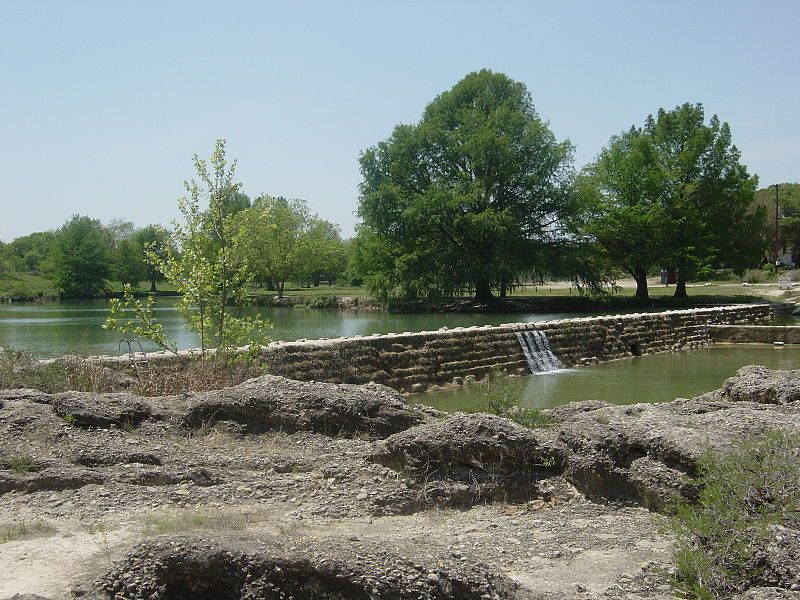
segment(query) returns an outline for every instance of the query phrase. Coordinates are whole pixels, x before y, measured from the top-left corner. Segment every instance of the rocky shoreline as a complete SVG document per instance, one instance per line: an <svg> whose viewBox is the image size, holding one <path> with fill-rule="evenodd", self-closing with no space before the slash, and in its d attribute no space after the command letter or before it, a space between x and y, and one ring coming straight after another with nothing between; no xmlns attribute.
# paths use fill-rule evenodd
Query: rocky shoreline
<svg viewBox="0 0 800 600"><path fill-rule="evenodd" d="M545 411L551 425L534 430L492 415L449 415L406 403L400 394L384 386L314 383L266 375L220 391L145 398L130 394L44 393L34 390L0 391L0 525L40 531L0 542L0 598L29 593L53 599L74 597L163 600L189 598L399 598L671 598L671 539L661 531L659 514L675 497L696 498L698 461L706 450L725 452L741 439L755 439L774 428L800 434L800 374L747 366L715 393L668 403L619 406L587 401ZM754 581L741 598L800 597L799 532L790 530L781 536L780 567L772 581Z"/></svg>

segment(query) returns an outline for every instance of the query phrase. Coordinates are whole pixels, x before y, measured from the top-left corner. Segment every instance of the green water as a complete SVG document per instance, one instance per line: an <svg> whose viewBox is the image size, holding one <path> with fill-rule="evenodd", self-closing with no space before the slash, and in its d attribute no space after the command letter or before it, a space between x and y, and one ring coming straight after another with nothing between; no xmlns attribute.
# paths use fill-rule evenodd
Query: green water
<svg viewBox="0 0 800 600"><path fill-rule="evenodd" d="M758 364L777 369L800 369L800 347L755 345L718 345L710 348L682 352L651 355L561 371L508 379L509 384L520 399L520 404L529 407L547 408L581 400L601 400L616 404L669 401L678 397L692 397L718 388L741 367L750 364ZM432 392L411 396L412 401L426 404L445 411L477 412L486 410L484 385L478 385Z"/></svg>
<svg viewBox="0 0 800 600"><path fill-rule="evenodd" d="M120 339L125 335L107 331L101 328L108 313L108 302L100 300L92 301L68 301L37 303L0 303L0 346L33 352L42 358L72 352L87 354L117 354ZM242 313L258 314L274 323L270 338L277 340L328 338L394 332L434 330L444 326L494 325L511 322L528 322L567 318L575 314L398 314L379 311L341 311L334 309L305 309L256 307L240 309ZM185 329L183 319L175 308L176 298L159 298L157 306L157 314L167 333L182 349L199 347L199 337ZM144 342L144 350L155 350L156 346Z"/></svg>

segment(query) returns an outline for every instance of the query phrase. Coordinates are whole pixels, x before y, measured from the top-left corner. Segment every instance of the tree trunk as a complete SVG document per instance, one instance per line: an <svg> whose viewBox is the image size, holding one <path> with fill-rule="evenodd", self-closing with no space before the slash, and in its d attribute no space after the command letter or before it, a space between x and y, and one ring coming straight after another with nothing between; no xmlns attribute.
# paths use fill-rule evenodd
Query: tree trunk
<svg viewBox="0 0 800 600"><path fill-rule="evenodd" d="M482 304L486 304L492 301L494 297L492 293L490 284L486 281L476 281L475 284L475 300Z"/></svg>
<svg viewBox="0 0 800 600"><path fill-rule="evenodd" d="M266 283L265 283L267 291L273 291L275 290L275 286L273 278L270 277L266 279Z"/></svg>
<svg viewBox="0 0 800 600"><path fill-rule="evenodd" d="M505 279L503 279L500 284L499 297L505 299L507 296L507 283Z"/></svg>
<svg viewBox="0 0 800 600"><path fill-rule="evenodd" d="M284 288L285 282L283 281L279 281L277 287L278 294L278 298L281 299L283 298Z"/></svg>
<svg viewBox="0 0 800 600"><path fill-rule="evenodd" d="M676 286L673 298L674 297L679 298L687 298L686 282L679 269L677 276Z"/></svg>
<svg viewBox="0 0 800 600"><path fill-rule="evenodd" d="M633 277L637 285L635 298L641 300L648 300L649 298L646 270L643 268L636 268L633 273Z"/></svg>
<svg viewBox="0 0 800 600"><path fill-rule="evenodd" d="M151 283L150 292L154 294L157 293L156 281L155 280L151 280Z"/></svg>
<svg viewBox="0 0 800 600"><path fill-rule="evenodd" d="M319 287L320 283L321 277L319 274L315 274L312 276L313 280L313 284L314 288Z"/></svg>

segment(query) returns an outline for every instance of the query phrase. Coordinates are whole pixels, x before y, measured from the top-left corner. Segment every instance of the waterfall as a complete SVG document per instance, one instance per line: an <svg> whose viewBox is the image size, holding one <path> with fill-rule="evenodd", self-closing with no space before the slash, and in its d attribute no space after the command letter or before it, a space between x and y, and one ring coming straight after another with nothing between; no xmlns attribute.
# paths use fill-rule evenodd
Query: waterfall
<svg viewBox="0 0 800 600"><path fill-rule="evenodd" d="M530 330L526 331L517 331L516 335L526 359L529 369L531 373L539 373L557 370L563 368L563 366L559 359L555 356L551 349L546 335L543 331L535 330Z"/></svg>

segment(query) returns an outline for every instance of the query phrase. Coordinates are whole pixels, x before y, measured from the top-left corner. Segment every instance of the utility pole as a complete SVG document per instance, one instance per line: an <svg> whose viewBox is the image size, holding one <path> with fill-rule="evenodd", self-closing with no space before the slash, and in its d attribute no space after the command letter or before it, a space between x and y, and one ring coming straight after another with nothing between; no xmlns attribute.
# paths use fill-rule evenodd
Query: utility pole
<svg viewBox="0 0 800 600"><path fill-rule="evenodd" d="M775 192L775 200L776 204L775 211L775 267L779 266L780 261L779 256L779 211L778 196L779 188L780 184L774 184Z"/></svg>

